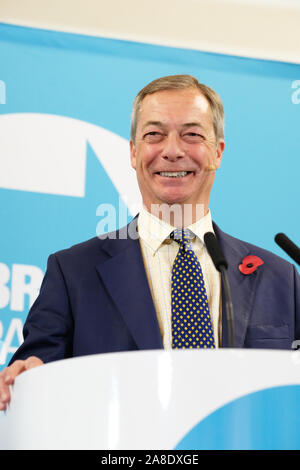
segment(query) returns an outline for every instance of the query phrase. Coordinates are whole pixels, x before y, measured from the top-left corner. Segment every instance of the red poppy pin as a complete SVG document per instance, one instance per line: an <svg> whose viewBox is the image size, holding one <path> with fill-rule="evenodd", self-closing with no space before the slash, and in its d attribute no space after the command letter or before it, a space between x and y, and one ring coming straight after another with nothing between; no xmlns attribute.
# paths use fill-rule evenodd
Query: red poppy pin
<svg viewBox="0 0 300 470"><path fill-rule="evenodd" d="M255 270L256 272L257 267L263 264L265 264L264 263L261 258L258 257L253 255L248 255L242 260L242 264L239 265L239 269L242 274L247 275L252 274Z"/></svg>

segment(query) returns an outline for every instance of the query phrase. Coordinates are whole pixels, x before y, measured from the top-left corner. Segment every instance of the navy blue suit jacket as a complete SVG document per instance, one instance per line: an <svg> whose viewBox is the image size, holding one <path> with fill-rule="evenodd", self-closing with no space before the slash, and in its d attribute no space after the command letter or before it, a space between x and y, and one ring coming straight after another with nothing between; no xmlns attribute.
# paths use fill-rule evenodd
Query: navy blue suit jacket
<svg viewBox="0 0 300 470"><path fill-rule="evenodd" d="M24 341L11 360L24 359L31 355L35 355L47 362L69 357L109 352L150 349L158 349L163 347L155 310L148 284L138 239L126 238L128 226L116 233L116 238L95 238L49 256L47 270L38 297L30 311L24 327ZM227 235L214 224L214 230L229 264L228 273L235 316L235 347L253 348L290 349L294 340L300 338L300 284L299 275L294 266L270 252ZM249 254L259 256L265 262L251 275L244 275L237 269L243 258ZM227 346L227 330L225 300L223 296L223 311L222 346ZM136 219L131 223L136 233Z"/></svg>

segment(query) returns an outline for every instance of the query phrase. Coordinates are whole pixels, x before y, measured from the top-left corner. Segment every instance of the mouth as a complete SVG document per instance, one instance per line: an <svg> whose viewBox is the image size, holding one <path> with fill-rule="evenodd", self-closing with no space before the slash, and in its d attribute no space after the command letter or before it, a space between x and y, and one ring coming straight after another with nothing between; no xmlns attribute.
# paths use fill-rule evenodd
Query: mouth
<svg viewBox="0 0 300 470"><path fill-rule="evenodd" d="M156 172L156 174L162 176L162 177L173 178L183 178L189 175L195 173L192 171L177 171L167 172L164 171L160 172Z"/></svg>

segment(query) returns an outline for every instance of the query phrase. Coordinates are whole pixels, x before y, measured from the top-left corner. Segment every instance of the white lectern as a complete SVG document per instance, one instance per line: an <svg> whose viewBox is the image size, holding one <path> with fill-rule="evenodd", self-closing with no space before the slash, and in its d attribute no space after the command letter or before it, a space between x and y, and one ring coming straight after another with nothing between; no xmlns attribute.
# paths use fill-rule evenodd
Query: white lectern
<svg viewBox="0 0 300 470"><path fill-rule="evenodd" d="M63 360L44 365L26 372L17 377L12 392L12 401L7 411L0 413L0 449L103 449L107 450L124 449L272 449L300 449L300 355L299 351L241 350L218 350L144 351L104 354Z"/></svg>

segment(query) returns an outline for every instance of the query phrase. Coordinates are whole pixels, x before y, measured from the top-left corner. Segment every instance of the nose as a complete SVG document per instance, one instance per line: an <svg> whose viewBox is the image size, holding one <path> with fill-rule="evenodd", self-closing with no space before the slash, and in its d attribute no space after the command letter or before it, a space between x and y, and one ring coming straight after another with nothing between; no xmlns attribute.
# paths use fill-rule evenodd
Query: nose
<svg viewBox="0 0 300 470"><path fill-rule="evenodd" d="M162 157L166 160L171 161L176 161L184 157L184 152L178 135L174 133L169 133L164 140L164 145L162 153Z"/></svg>

